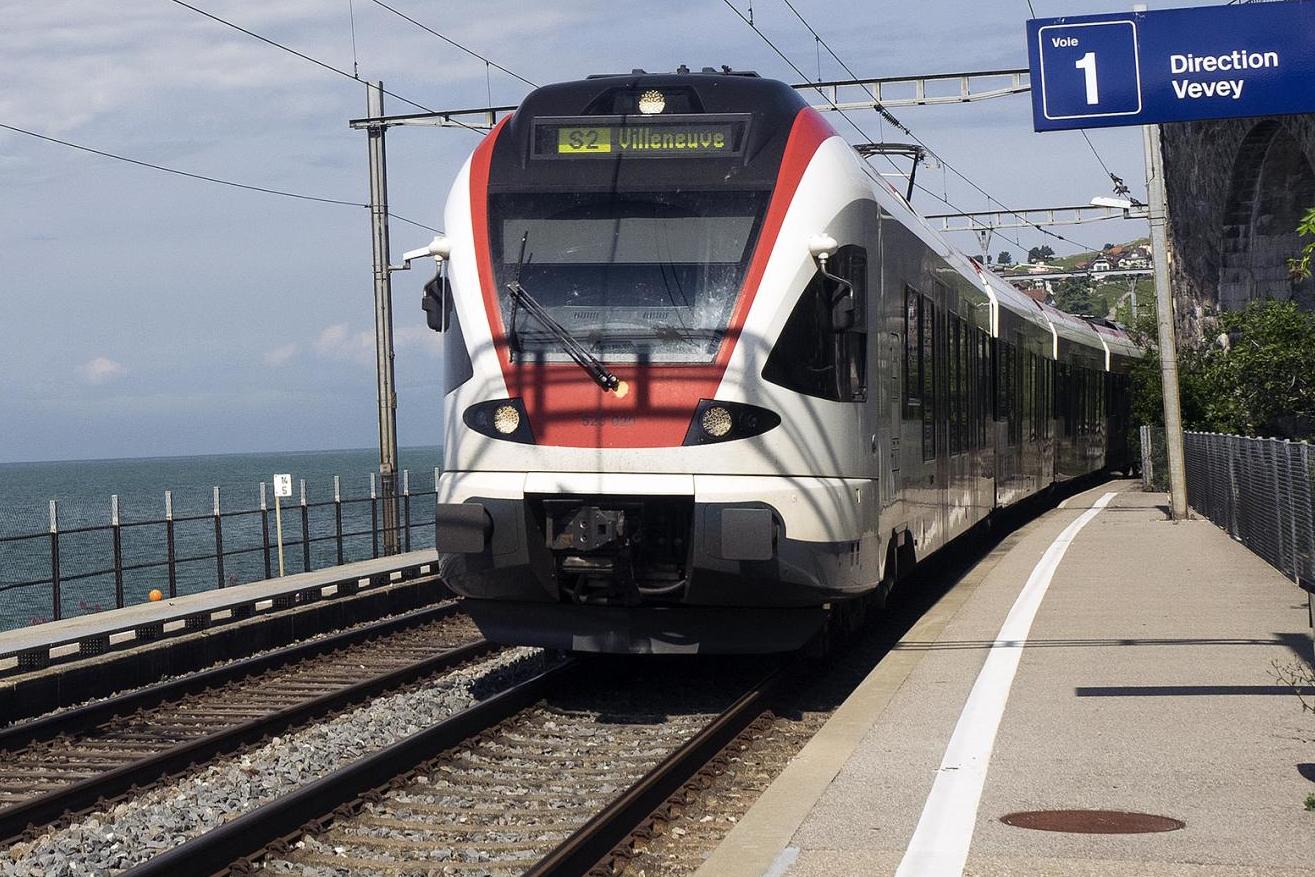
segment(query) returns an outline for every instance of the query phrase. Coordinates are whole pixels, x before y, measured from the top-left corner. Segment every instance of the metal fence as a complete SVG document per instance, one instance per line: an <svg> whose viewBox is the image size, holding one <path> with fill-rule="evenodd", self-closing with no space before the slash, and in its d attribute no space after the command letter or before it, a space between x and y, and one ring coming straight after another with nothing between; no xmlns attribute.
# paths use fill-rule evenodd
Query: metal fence
<svg viewBox="0 0 1315 877"><path fill-rule="evenodd" d="M145 602L153 589L171 597L271 578L279 574L280 556L276 509L267 483L260 482L257 508L226 508L219 487L213 487L211 513L175 515L173 491L164 491L163 517L138 519L128 516L115 495L110 498L106 524L61 526L59 504L49 501L49 528L43 532L0 536L0 630ZM382 556L393 536L400 551L433 547L436 490L412 491L409 472L402 472L395 533L385 532L383 502L373 474L368 497L344 497L339 476L333 476L332 500L308 501L306 481L301 479L298 497L281 501L283 570L289 574Z"/></svg>
<svg viewBox="0 0 1315 877"><path fill-rule="evenodd" d="M1205 433L1186 432L1184 438L1189 505L1309 591L1315 591L1315 451L1309 443Z"/></svg>

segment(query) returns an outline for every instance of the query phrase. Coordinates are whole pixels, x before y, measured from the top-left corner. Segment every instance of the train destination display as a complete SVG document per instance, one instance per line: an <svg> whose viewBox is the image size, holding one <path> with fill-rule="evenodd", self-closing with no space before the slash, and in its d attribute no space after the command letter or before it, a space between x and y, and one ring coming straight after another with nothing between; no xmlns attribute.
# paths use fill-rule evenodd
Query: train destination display
<svg viewBox="0 0 1315 877"><path fill-rule="evenodd" d="M578 158L594 156L613 157L622 155L642 157L685 156L731 157L741 154L744 123L737 121L670 120L652 121L625 120L603 123L596 119L575 119L538 125L535 139L535 156L541 158Z"/></svg>
<svg viewBox="0 0 1315 877"><path fill-rule="evenodd" d="M1028 41L1031 68L1034 128L1040 131L1315 112L1315 0L1293 0L1282 3L1235 5L1029 20Z"/></svg>

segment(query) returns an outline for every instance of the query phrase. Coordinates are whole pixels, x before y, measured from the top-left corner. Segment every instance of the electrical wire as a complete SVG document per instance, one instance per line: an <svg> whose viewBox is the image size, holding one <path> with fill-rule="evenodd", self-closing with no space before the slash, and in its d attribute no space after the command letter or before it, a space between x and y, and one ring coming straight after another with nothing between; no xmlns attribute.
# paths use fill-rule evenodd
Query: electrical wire
<svg viewBox="0 0 1315 877"><path fill-rule="evenodd" d="M1032 222L1025 216L1004 206L1001 202L943 158L924 141L900 122L883 107L866 85L858 83L868 95L878 112L900 130L912 138L943 166L988 199L988 204L1000 205L1001 212L1011 214L1042 234L1089 251L1093 248ZM722 1L765 42L806 82L808 78L764 33L755 26L728 0ZM860 79L826 43L789 0L782 0L800 21L855 80ZM820 88L814 88L823 99L867 140L869 136ZM941 198L922 186L915 184L916 188L950 206L956 211L963 212L960 208Z"/></svg>
<svg viewBox="0 0 1315 877"><path fill-rule="evenodd" d="M1086 246L1029 221L1021 214L1004 207L1003 203L996 199L943 158L924 141L905 126L901 124L881 106L875 95L867 85L860 82L859 85L873 102L876 108L901 131L911 137L939 162L987 198L988 204L993 203L1001 207L1003 212L1014 215L1037 231L1076 246ZM831 48L797 9L790 0L782 0L796 17L855 81L860 78ZM1111 178L1116 180L1116 187L1123 182L1110 173ZM837 105L833 101L829 101L833 107Z"/></svg>
<svg viewBox="0 0 1315 877"><path fill-rule="evenodd" d="M175 4L273 47L307 61L329 71L356 82L360 82L359 77L340 68L299 51L220 17L181 0L169 0ZM433 109L389 90L381 88L383 93L416 108L429 113L435 113ZM455 119L449 119L455 124L483 136L485 132L478 128Z"/></svg>
<svg viewBox="0 0 1315 877"><path fill-rule="evenodd" d="M413 18L401 11L379 0L370 0L376 5L388 11L465 53L482 61L487 65L499 70L533 88L539 87L536 83L493 61L476 51L469 48Z"/></svg>
<svg viewBox="0 0 1315 877"><path fill-rule="evenodd" d="M721 0L747 25L793 70L804 80L808 78L780 48L764 33L738 10L729 0ZM870 140L870 136L820 88L813 88L865 141ZM962 208L915 181L914 187L958 212L964 212ZM1029 249L1019 241L998 231L993 233L1025 251ZM896 171L900 171L899 166L886 154L886 159ZM892 116L891 120L903 130L908 130ZM948 167L947 163L941 161L943 167Z"/></svg>
<svg viewBox="0 0 1315 877"><path fill-rule="evenodd" d="M10 124L0 123L0 128L71 149L173 175L239 189L312 202L363 208L369 208L368 204L347 200L312 195L239 182L169 167L53 137ZM390 212L390 216L399 221L438 233L438 229Z"/></svg>

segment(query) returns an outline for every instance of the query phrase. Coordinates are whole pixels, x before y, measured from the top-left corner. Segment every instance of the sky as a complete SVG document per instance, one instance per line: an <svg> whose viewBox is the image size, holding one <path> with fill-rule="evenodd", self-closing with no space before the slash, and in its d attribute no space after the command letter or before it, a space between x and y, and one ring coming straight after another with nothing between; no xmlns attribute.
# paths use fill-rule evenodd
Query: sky
<svg viewBox="0 0 1315 877"><path fill-rule="evenodd" d="M378 440L369 213L364 208L285 198L173 176L0 130L0 462L376 446ZM0 123L193 173L361 204L369 198L365 136L346 122L365 115L365 87L169 1L0 0L0 57L5 57L7 86L0 94ZM605 72L727 65L790 81L800 78L721 0L557 0L551 3L388 0L388 4L539 85ZM384 82L386 89L436 110L517 103L530 88L368 0L281 0L269 4L197 0L192 5L341 69ZM858 5L795 0L795 7L845 63L861 77L881 77L1025 67L1028 0L885 0ZM1081 205L1112 188L1095 155L1077 132L1033 134L1027 95L973 104L901 109L895 114L949 164L1009 208ZM418 299L429 268L394 275L398 439L403 446L437 444L440 436L440 337L426 330ZM438 228L450 182L479 138L460 129L394 128L387 135L391 211ZM783 0L753 0L754 23L810 78L846 78ZM1120 222L1057 228L1071 243L1026 230L992 241L991 253L1049 244L1061 255L1145 235L1144 224ZM1144 171L1139 128L1090 131L1099 158L1144 198ZM918 181L964 210L987 209L987 198L946 169L922 168ZM1116 10L1110 3L1031 0L1040 17ZM431 232L393 221L392 256L428 243ZM851 114L872 141L881 137L876 115L870 111ZM925 213L949 212L938 200L919 192L913 206ZM953 238L965 252L979 252L974 237ZM386 97L385 112L415 111ZM842 119L831 118L838 131L859 139ZM1149 8L1210 4L1174 1Z"/></svg>

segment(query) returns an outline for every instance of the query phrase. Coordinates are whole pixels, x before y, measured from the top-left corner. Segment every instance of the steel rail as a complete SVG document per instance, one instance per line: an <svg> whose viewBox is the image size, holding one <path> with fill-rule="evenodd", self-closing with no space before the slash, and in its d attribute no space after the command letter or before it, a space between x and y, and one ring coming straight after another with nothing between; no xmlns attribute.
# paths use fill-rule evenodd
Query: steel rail
<svg viewBox="0 0 1315 877"><path fill-rule="evenodd" d="M228 727L209 735L184 742L158 753L0 810L0 841L11 840L31 828L44 825L95 806L102 800L119 796L141 785L153 782L325 714L330 713L486 654L498 647L484 639L439 654L296 704L287 708Z"/></svg>
<svg viewBox="0 0 1315 877"><path fill-rule="evenodd" d="M774 671L738 699L700 732L671 754L525 873L525 877L578 877L601 863L617 845L638 829L651 814L709 763L767 709L767 700L787 674L788 665Z"/></svg>
<svg viewBox="0 0 1315 877"><path fill-rule="evenodd" d="M46 716L0 729L0 754L18 749L34 742L88 729L120 715L156 706L162 703L286 665L352 646L373 638L391 634L461 614L460 601L453 601L388 618L316 639L306 641L114 696L108 699L56 712Z"/></svg>
<svg viewBox="0 0 1315 877"><path fill-rule="evenodd" d="M324 820L337 808L510 717L543 698L568 673L577 668L574 661L564 662L399 742L356 761L289 794L282 796L123 873L120 877L172 877L179 874L198 875L214 874L234 864L238 869L250 864L248 857L280 839L300 831L306 824Z"/></svg>

